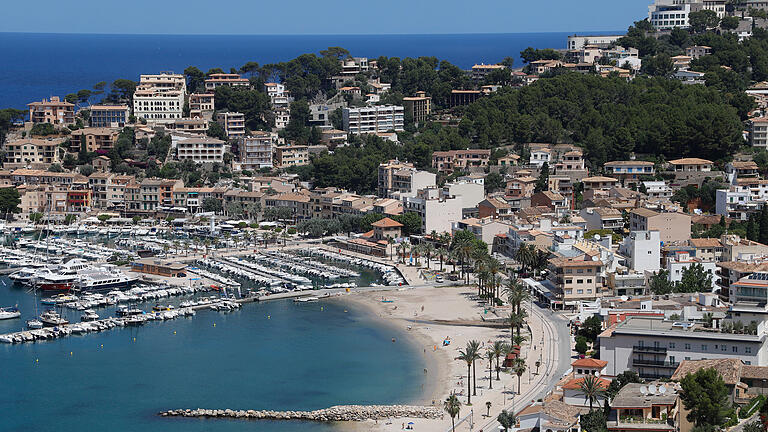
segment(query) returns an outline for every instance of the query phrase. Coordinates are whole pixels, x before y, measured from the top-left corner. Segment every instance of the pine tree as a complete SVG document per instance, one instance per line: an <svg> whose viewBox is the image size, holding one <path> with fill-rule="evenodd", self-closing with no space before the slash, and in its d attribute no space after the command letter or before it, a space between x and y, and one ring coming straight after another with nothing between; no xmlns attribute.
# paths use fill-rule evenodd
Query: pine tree
<svg viewBox="0 0 768 432"><path fill-rule="evenodd" d="M541 168L539 176L534 189L536 193L548 190L549 167L547 162L544 162Z"/></svg>
<svg viewBox="0 0 768 432"><path fill-rule="evenodd" d="M765 244L768 243L768 206L763 206L760 217L759 236L758 242Z"/></svg>
<svg viewBox="0 0 768 432"><path fill-rule="evenodd" d="M759 225L756 220L756 218L753 214L748 220L747 225L747 238L753 241L757 241L759 237Z"/></svg>

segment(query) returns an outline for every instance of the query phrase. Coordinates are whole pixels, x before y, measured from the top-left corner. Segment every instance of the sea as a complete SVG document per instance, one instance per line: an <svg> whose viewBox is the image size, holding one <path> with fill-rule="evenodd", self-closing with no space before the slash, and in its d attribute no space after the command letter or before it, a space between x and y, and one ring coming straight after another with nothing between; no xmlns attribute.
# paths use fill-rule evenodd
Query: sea
<svg viewBox="0 0 768 432"><path fill-rule="evenodd" d="M305 53L316 53L330 46L343 46L354 56L374 58L381 56L400 57L434 56L466 69L477 63L497 63L508 57L516 58L515 66L524 66L518 54L529 46L537 48L566 48L567 36L573 34L615 34L617 31L599 32L572 31L551 33L405 35L223 35L213 36L191 35L123 35L0 33L0 44L3 48L0 76L0 108L26 109L26 103L54 96L62 96L83 89L91 89L94 84L104 81L108 83L120 78L138 81L140 74L170 71L181 73L187 66L196 66L204 71L218 66L228 72L231 67L237 68L250 61L266 64L287 61Z"/></svg>
<svg viewBox="0 0 768 432"><path fill-rule="evenodd" d="M311 410L339 404L384 404L413 402L421 397L425 383L423 350L406 337L403 330L380 321L362 309L339 298L313 303L295 303L289 300L245 304L240 310L226 313L202 309L193 317L157 322L47 341L14 345L0 344L0 427L1 431L80 432L84 430L193 432L198 431L238 431L246 428L261 431L334 431L333 425L314 423L165 418L157 416L158 411L180 408ZM35 296L3 276L0 280L0 306L18 304L23 313L22 319L0 321L0 333L22 330L25 320L34 317ZM77 323L80 312L63 308L62 315ZM113 316L113 309L96 309L101 317ZM153 305L141 304L145 310Z"/></svg>

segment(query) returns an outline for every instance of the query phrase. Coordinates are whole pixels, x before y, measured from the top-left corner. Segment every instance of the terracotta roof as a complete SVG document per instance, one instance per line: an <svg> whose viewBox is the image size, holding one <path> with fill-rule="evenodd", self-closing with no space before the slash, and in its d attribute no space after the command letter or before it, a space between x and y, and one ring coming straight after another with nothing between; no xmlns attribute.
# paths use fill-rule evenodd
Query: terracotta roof
<svg viewBox="0 0 768 432"><path fill-rule="evenodd" d="M657 215L661 213L645 208L638 208L632 210L631 213L634 214L645 217L652 217Z"/></svg>
<svg viewBox="0 0 768 432"><path fill-rule="evenodd" d="M582 179L582 182L617 182L619 181L615 178L603 176L596 176L592 177L587 177Z"/></svg>
<svg viewBox="0 0 768 432"><path fill-rule="evenodd" d="M757 169L759 168L757 164L753 161L735 161L731 164L734 168L739 169Z"/></svg>
<svg viewBox="0 0 768 432"><path fill-rule="evenodd" d="M768 379L768 367L764 366L742 365L741 370L741 378L754 379L759 379L764 380Z"/></svg>
<svg viewBox="0 0 768 432"><path fill-rule="evenodd" d="M707 164L711 165L713 162L705 159L697 158L682 158L680 159L672 160L668 163L675 165L694 165Z"/></svg>
<svg viewBox="0 0 768 432"><path fill-rule="evenodd" d="M725 358L723 359L691 360L683 360L677 368L671 378L674 381L679 381L689 374L694 373L702 369L714 368L720 374L727 385L735 385L740 381L741 369L743 364L741 359L735 358Z"/></svg>
<svg viewBox="0 0 768 432"><path fill-rule="evenodd" d="M597 359L589 358L585 358L583 359L579 359L571 363L572 366L579 367L597 368L601 368L605 367L608 363L607 361Z"/></svg>
<svg viewBox="0 0 768 432"><path fill-rule="evenodd" d="M629 161L614 161L608 162L603 165L607 166L653 166L654 164L653 162L647 161L627 160Z"/></svg>
<svg viewBox="0 0 768 432"><path fill-rule="evenodd" d="M688 240L692 246L698 248L718 247L722 247L721 241L717 238L696 238Z"/></svg>
<svg viewBox="0 0 768 432"><path fill-rule="evenodd" d="M384 218L371 224L371 226L379 228L392 228L403 227L403 224L400 223L390 218L386 217Z"/></svg>
<svg viewBox="0 0 768 432"><path fill-rule="evenodd" d="M582 378L577 378L569 380L564 386L563 384L563 389L573 390L580 389L581 385L585 378L581 377ZM597 377L597 380L599 385L605 389L607 389L610 384L610 381L606 379Z"/></svg>

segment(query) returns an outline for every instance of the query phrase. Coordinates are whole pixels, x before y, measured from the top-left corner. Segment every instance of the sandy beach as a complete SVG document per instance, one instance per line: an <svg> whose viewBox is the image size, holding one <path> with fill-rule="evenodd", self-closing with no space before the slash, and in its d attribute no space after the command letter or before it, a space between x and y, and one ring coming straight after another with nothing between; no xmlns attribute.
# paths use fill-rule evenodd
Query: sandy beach
<svg viewBox="0 0 768 432"><path fill-rule="evenodd" d="M467 406L467 364L456 359L469 340L476 340L482 343L481 354L497 340L510 341L510 329L483 322L483 318L491 320L506 316L508 309L488 310L479 300L474 289L468 287L436 286L431 287L407 288L395 291L371 293L355 293L342 298L353 307L365 308L405 332L410 340L402 342L416 344L424 357L428 384L419 400L407 401L414 404L442 406L443 400L452 393L456 393L463 405L456 421L465 420L456 427L457 431L470 431L470 417L474 424L473 430L495 430L495 417L503 408L511 410L514 397L514 406L517 411L544 388L550 377L547 373L555 368L546 360L555 358L548 345L558 343L547 324L535 314L529 321L529 340L522 346L522 354L530 368L521 378L521 395L517 396L518 376L502 370L499 381L493 371L493 389L489 388L488 359L477 360L477 395L472 397L472 406ZM385 422L369 422L341 425L344 430L399 431L411 421L413 430L442 432L450 430L451 420L447 413L442 420L406 419L392 419L390 425ZM536 374L534 363L541 359L540 374ZM486 402L491 402L490 417L486 417ZM452 343L444 347L443 342L448 337ZM382 302L382 298L392 302Z"/></svg>

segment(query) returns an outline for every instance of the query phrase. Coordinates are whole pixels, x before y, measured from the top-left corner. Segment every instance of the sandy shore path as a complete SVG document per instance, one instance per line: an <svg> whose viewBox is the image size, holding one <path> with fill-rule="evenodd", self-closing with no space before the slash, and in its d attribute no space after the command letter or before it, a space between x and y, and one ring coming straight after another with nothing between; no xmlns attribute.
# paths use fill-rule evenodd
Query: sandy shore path
<svg viewBox="0 0 768 432"><path fill-rule="evenodd" d="M510 330L504 325L500 326L482 321L496 319L508 315L508 309L488 310L479 300L474 289L466 287L447 287L436 286L381 293L359 293L343 297L354 306L365 308L408 333L421 350L425 361L428 386L424 390L422 399L408 402L442 406L442 402L450 393L456 393L463 404L467 403L467 364L456 359L469 340L476 340L482 343L481 354L497 340L510 342ZM518 394L518 375L502 371L498 381L494 370L491 384L487 359L477 361L477 395L472 397L472 406L463 405L457 421L456 431L496 430L495 418L502 409L517 411L531 401L545 396L563 368L564 349L570 356L570 344L555 327L566 323L528 304L529 315L528 340L523 345L521 354L529 368L520 378L521 387ZM399 431L411 421L414 431L444 432L450 430L451 420L448 414L441 420L407 419L392 419L390 425L385 422L369 422L341 425L344 430ZM491 402L490 416L485 416L488 412L486 402ZM450 338L450 345L441 345L446 338ZM537 360L541 363L537 374L535 364ZM392 303L382 302L382 296Z"/></svg>

